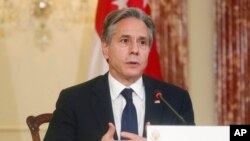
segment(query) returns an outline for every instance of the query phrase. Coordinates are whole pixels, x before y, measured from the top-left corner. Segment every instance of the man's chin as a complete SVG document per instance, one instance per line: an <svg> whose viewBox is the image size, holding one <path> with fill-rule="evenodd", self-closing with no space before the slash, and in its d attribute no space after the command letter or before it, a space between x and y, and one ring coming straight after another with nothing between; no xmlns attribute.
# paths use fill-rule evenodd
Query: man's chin
<svg viewBox="0 0 250 141"><path fill-rule="evenodd" d="M141 77L143 73L133 72L129 72L131 73L128 73L127 77L133 79L137 79Z"/></svg>

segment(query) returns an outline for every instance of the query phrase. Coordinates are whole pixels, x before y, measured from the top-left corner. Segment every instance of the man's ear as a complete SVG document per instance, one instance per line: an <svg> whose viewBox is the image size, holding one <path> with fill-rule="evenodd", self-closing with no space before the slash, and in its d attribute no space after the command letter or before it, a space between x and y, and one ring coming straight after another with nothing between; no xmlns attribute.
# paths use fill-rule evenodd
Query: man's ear
<svg viewBox="0 0 250 141"><path fill-rule="evenodd" d="M107 61L109 57L108 53L109 51L109 44L108 46L107 42L103 41L100 43L102 44L102 48L103 56L104 56Z"/></svg>

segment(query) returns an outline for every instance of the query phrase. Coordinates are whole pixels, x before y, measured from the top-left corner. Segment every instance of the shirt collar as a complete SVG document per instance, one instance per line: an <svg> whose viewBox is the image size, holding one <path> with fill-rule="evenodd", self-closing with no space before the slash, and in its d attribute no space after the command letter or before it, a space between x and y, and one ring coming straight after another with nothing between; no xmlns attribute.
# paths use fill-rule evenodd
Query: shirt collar
<svg viewBox="0 0 250 141"><path fill-rule="evenodd" d="M118 81L109 73L108 76L108 78L110 90L112 100L114 100L120 95L121 91L125 88L132 88L134 92L139 98L143 99L144 97L143 93L144 89L143 80L142 82L142 77L141 77L135 82L129 86L128 87L124 85Z"/></svg>

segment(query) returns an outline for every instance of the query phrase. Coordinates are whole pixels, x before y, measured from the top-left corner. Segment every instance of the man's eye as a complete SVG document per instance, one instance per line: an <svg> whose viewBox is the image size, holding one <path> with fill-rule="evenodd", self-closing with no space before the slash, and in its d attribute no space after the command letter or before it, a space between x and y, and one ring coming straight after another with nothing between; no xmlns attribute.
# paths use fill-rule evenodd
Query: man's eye
<svg viewBox="0 0 250 141"><path fill-rule="evenodd" d="M147 45L147 42L143 40L141 40L140 43L142 45Z"/></svg>
<svg viewBox="0 0 250 141"><path fill-rule="evenodd" d="M128 43L128 39L122 39L121 42L124 43Z"/></svg>

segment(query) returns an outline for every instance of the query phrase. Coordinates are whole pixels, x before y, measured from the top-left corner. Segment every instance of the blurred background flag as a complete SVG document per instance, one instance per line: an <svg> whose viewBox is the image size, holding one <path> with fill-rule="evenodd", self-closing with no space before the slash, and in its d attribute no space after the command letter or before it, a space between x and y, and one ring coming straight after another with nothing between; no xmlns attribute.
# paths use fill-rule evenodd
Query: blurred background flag
<svg viewBox="0 0 250 141"><path fill-rule="evenodd" d="M102 74L104 74L108 69L108 65L102 54L101 47L101 42L100 37L102 32L102 28L103 22L106 16L109 12L113 10L126 8L131 7L137 7L141 9L147 13L150 16L151 12L149 5L148 0L99 0L98 2L96 15L95 28L96 32L94 33L93 42L93 46L91 49L90 59L91 61L89 62L88 79L90 79ZM154 41L152 46L151 51L149 56L148 65L145 71L145 75L146 74L153 77L158 79L162 79L162 76L160 67L160 63L156 45L156 42Z"/></svg>

